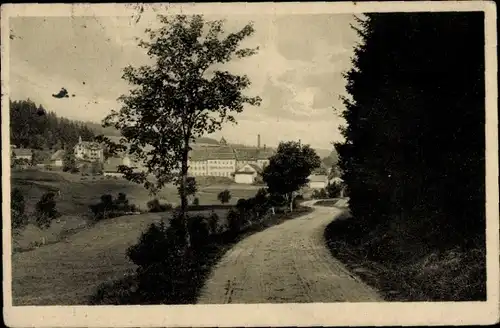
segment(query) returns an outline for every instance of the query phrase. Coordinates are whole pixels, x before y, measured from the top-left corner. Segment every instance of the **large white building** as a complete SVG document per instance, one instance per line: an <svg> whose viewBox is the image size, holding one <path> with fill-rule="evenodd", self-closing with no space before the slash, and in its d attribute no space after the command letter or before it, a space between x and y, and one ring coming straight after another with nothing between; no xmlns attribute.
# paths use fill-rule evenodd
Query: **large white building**
<svg viewBox="0 0 500 328"><path fill-rule="evenodd" d="M260 135L258 139L257 147L233 146L229 145L223 137L217 146L213 145L201 145L197 144L193 145L190 154L188 164L189 168L188 173L192 176L209 176L235 178L235 173L246 165L251 164L257 166L261 170L269 163L269 159L274 153L271 149L260 148Z"/></svg>
<svg viewBox="0 0 500 328"><path fill-rule="evenodd" d="M81 160L96 161L103 162L104 158L103 148L98 142L82 141L82 137L79 137L79 142L75 145L74 149L74 153L76 158Z"/></svg>

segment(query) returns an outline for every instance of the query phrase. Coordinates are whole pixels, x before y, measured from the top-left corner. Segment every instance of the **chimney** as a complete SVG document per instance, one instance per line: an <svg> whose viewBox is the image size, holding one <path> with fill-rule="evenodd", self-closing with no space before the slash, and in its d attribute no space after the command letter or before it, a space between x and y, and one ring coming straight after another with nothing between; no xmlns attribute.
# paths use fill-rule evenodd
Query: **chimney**
<svg viewBox="0 0 500 328"><path fill-rule="evenodd" d="M257 148L260 149L260 134L258 134L257 138L258 136L257 141Z"/></svg>

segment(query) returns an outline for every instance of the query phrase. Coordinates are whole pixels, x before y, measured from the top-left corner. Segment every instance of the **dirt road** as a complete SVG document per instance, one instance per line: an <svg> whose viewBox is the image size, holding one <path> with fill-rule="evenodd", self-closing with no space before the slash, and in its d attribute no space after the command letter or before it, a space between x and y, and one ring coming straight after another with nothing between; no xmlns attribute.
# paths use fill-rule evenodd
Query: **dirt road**
<svg viewBox="0 0 500 328"><path fill-rule="evenodd" d="M215 269L204 287L198 300L200 304L246 303L327 302L360 302L383 301L380 295L353 275L337 260L332 257L325 245L323 236L325 227L341 210L330 207L314 206L315 212L273 227L244 239L225 255Z"/></svg>

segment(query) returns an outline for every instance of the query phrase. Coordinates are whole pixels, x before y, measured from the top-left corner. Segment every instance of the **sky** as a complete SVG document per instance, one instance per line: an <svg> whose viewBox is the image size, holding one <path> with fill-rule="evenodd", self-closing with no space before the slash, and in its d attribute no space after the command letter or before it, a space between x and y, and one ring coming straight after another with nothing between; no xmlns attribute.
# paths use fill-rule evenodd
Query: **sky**
<svg viewBox="0 0 500 328"><path fill-rule="evenodd" d="M261 134L261 144L276 146L280 141L299 140L316 148L330 149L332 142L342 140L338 128L343 122L332 108L343 108L339 96L345 94L345 81L341 74L351 67L351 58L358 39L357 35L350 25L355 23L351 14L279 15L264 14L258 15L205 16L205 20L226 19L225 31L234 31L242 28L250 21L254 22L255 33L241 44L246 47L259 47L258 54L248 58L233 61L225 66L231 73L248 75L252 84L244 93L249 96L259 96L263 99L260 107L248 106L237 117L238 125L227 124L211 137L218 138L223 136L230 142L254 145L257 141L257 134ZM10 18L10 27L13 37L10 41L10 94L12 100L30 99L61 116L79 120L99 122L113 109L117 110L122 105L116 100L120 95L128 93L131 87L121 78L123 68L128 65L139 66L148 63L148 58L143 48L138 47L136 38L145 38L145 28L158 26L158 20L122 16L114 17L64 17L20 17ZM51 96L63 87L76 97L58 99Z"/></svg>

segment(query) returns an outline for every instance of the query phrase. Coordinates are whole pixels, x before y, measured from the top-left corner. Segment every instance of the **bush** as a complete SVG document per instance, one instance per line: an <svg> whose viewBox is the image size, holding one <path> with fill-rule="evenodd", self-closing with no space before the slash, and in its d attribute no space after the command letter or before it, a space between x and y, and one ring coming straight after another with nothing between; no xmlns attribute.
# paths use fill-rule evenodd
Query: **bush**
<svg viewBox="0 0 500 328"><path fill-rule="evenodd" d="M27 218L25 214L25 202L24 197L21 191L17 188L13 188L11 194L11 225L13 230L24 228L28 222Z"/></svg>
<svg viewBox="0 0 500 328"><path fill-rule="evenodd" d="M329 183L326 188L326 193L329 198L335 198L339 197L342 189L342 184L338 183Z"/></svg>
<svg viewBox="0 0 500 328"><path fill-rule="evenodd" d="M197 198L196 196L193 200L193 204L192 202L193 205L198 206L200 203L198 196Z"/></svg>
<svg viewBox="0 0 500 328"><path fill-rule="evenodd" d="M167 211L172 210L173 206L171 204L165 203L161 204L159 200L155 198L156 199L151 200L147 202L148 211L153 213L156 212L163 212Z"/></svg>
<svg viewBox="0 0 500 328"><path fill-rule="evenodd" d="M231 194L229 190L227 189L225 189L218 194L217 198L221 203L222 204L229 203L229 202L231 198Z"/></svg>
<svg viewBox="0 0 500 328"><path fill-rule="evenodd" d="M41 198L37 203L35 207L35 218L37 226L43 229L50 227L52 220L53 220L60 216L60 215L56 208L55 193L51 192L47 192L49 193L43 194Z"/></svg>
<svg viewBox="0 0 500 328"><path fill-rule="evenodd" d="M217 234L219 231L218 225L219 221L219 217L213 210L207 220L211 235L212 234Z"/></svg>
<svg viewBox="0 0 500 328"><path fill-rule="evenodd" d="M312 194L312 198L315 199L324 199L328 198L328 197L327 193L325 189L320 189L318 190L314 190Z"/></svg>
<svg viewBox="0 0 500 328"><path fill-rule="evenodd" d="M192 217L188 217L188 228L192 243L192 247L195 249L199 249L204 246L207 242L210 234L210 230L209 225L205 217L201 216L194 216Z"/></svg>
<svg viewBox="0 0 500 328"><path fill-rule="evenodd" d="M241 232L244 227L245 223L244 217L238 211L230 210L228 213L227 217L228 225L228 229L231 234L235 236L240 232Z"/></svg>
<svg viewBox="0 0 500 328"><path fill-rule="evenodd" d="M101 196L101 199L99 203L90 205L89 207L93 215L94 220L98 221L101 220L121 216L134 211L138 208L134 205L129 203L125 193L119 193L117 198L113 199L112 195L106 194Z"/></svg>
<svg viewBox="0 0 500 328"><path fill-rule="evenodd" d="M140 267L145 268L155 263L163 262L176 257L179 256L182 249L177 242L177 238L175 236L175 228L171 227L167 228L164 222L157 223L152 223L146 231L141 236L138 243L132 246L127 249L127 256L132 262Z"/></svg>

